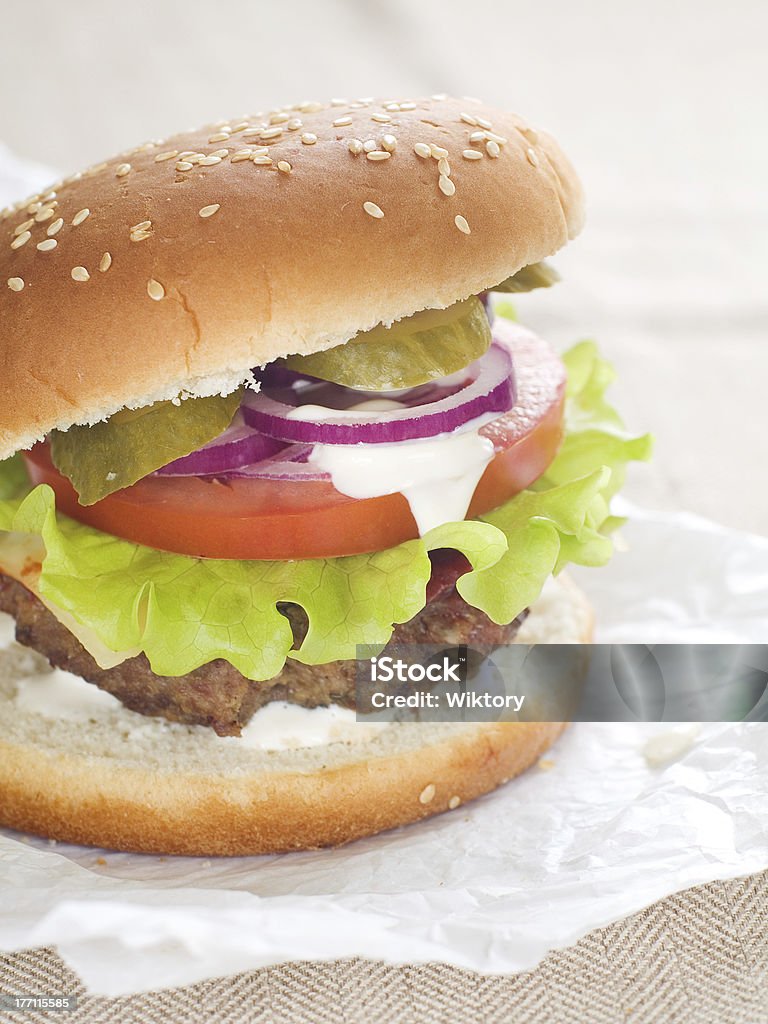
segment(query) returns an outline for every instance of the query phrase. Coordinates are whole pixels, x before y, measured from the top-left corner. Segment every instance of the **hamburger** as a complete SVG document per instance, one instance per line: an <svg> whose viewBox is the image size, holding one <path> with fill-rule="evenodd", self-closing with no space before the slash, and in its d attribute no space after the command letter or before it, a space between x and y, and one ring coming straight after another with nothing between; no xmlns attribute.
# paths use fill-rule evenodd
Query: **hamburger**
<svg viewBox="0 0 768 1024"><path fill-rule="evenodd" d="M145 144L57 183L0 214L0 499L0 609L16 636L0 652L0 824L64 841L163 854L253 854L336 845L454 808L506 782L535 762L565 727L548 721L362 724L355 719L355 680L360 647L434 643L492 650L503 643L586 643L593 619L585 596L560 572L567 563L598 566L611 556L611 503L629 460L647 457L648 439L629 437L604 395L611 373L590 342L561 355L516 320L507 300L488 297L551 285L558 277L544 261L578 233L583 221L583 197L576 174L554 139L514 115L476 102L439 96L420 100L305 103L251 115Z"/></svg>

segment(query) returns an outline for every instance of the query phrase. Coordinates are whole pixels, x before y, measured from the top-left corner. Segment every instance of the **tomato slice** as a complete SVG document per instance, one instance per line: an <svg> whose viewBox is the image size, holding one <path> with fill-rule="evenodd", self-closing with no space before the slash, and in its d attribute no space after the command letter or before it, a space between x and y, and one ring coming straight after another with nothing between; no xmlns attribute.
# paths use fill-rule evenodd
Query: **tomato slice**
<svg viewBox="0 0 768 1024"><path fill-rule="evenodd" d="M52 486L60 510L74 519L111 534L161 550L202 557L244 560L283 560L339 556L381 550L419 536L407 500L400 493L367 499L355 499L339 493L328 481L290 482L241 478L233 479L149 477L88 507L79 505L73 486L53 467L47 443L38 444L24 456L32 481ZM544 473L561 443L565 384L565 368L550 346L523 328L505 322L496 324L493 332L512 348L517 382L517 403L511 411L481 430L492 440L497 454L488 466L476 490L468 512L469 518L488 512L524 489Z"/></svg>

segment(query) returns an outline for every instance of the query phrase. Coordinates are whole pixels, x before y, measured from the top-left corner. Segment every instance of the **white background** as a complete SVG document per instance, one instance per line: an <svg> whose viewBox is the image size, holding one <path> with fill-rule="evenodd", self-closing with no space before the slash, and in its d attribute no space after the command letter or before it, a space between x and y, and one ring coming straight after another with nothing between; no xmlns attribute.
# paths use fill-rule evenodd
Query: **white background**
<svg viewBox="0 0 768 1024"><path fill-rule="evenodd" d="M634 472L628 493L641 503L694 510L737 527L768 533L768 485L765 472L768 426L768 128L766 124L768 5L754 0L671 0L566 2L422 0L286 0L282 2L133 0L127 3L86 0L1 3L0 139L21 155L70 171L135 143L178 129L292 100L378 94L398 98L437 91L470 94L517 110L557 134L579 169L587 188L590 215L586 233L556 262L566 279L554 292L534 295L519 303L524 318L560 345L592 333L611 356L622 376L615 394L632 426L653 430L659 440L654 465Z"/></svg>

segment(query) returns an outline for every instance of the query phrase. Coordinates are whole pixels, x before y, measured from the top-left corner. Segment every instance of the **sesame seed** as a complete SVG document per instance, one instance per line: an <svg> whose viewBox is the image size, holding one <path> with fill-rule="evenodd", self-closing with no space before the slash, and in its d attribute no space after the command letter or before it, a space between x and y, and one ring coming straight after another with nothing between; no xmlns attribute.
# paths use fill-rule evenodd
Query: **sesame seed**
<svg viewBox="0 0 768 1024"><path fill-rule="evenodd" d="M73 226L78 226L82 224L90 215L90 209L84 208L77 213L73 218L72 223Z"/></svg>
<svg viewBox="0 0 768 1024"><path fill-rule="evenodd" d="M397 145L397 141L396 137L390 134L386 134L382 136L381 143L382 148L389 152L394 152Z"/></svg>
<svg viewBox="0 0 768 1024"><path fill-rule="evenodd" d="M283 133L281 128L277 127L274 127L261 130L260 135L262 139L268 139L275 138L279 137Z"/></svg>
<svg viewBox="0 0 768 1024"><path fill-rule="evenodd" d="M17 292L22 291L25 286L25 283L23 279L18 277L12 277L7 280L7 285L12 291Z"/></svg>
<svg viewBox="0 0 768 1024"><path fill-rule="evenodd" d="M235 163L240 162L247 161L251 159L253 154L250 150L246 151L242 151L234 154L231 158L231 163Z"/></svg>
<svg viewBox="0 0 768 1024"><path fill-rule="evenodd" d="M431 157L431 153L430 146L425 143L421 142L417 142L414 146L414 151L419 157L423 158L427 158Z"/></svg>
<svg viewBox="0 0 768 1024"><path fill-rule="evenodd" d="M230 151L227 149L220 149L209 155L218 157L222 159L226 158L229 154Z"/></svg>
<svg viewBox="0 0 768 1024"><path fill-rule="evenodd" d="M481 131L472 132L469 137L469 141L472 143L482 142L486 137L486 132L483 130L479 130Z"/></svg>
<svg viewBox="0 0 768 1024"><path fill-rule="evenodd" d="M131 233L142 232L152 228L152 224L151 220L145 220L135 225L130 228Z"/></svg>
<svg viewBox="0 0 768 1024"><path fill-rule="evenodd" d="M535 145L539 140L539 134L535 129L528 127L520 129L522 133L530 143Z"/></svg>
<svg viewBox="0 0 768 1024"><path fill-rule="evenodd" d="M31 215L35 215L41 208L42 204L38 201L33 201L28 205L27 209L27 213Z"/></svg>
<svg viewBox="0 0 768 1024"><path fill-rule="evenodd" d="M477 160L482 159L483 155L481 151L476 150L472 149L465 149L462 154L465 159L473 160Z"/></svg>
<svg viewBox="0 0 768 1024"><path fill-rule="evenodd" d="M441 175L450 176L450 164L446 158L441 158L438 162L438 170Z"/></svg>
<svg viewBox="0 0 768 1024"><path fill-rule="evenodd" d="M400 110L400 104L396 102L392 102L384 104L384 108L386 111L395 112Z"/></svg>
<svg viewBox="0 0 768 1024"><path fill-rule="evenodd" d="M344 98L332 98L330 101L330 105L334 107L344 106L348 106L348 100Z"/></svg>
<svg viewBox="0 0 768 1024"><path fill-rule="evenodd" d="M539 160L537 154L532 148L528 148L526 154L528 160L531 165L535 167L539 165Z"/></svg>
<svg viewBox="0 0 768 1024"><path fill-rule="evenodd" d="M276 165L279 172L285 173L290 173L292 169L291 165L288 161L280 160Z"/></svg>
<svg viewBox="0 0 768 1024"><path fill-rule="evenodd" d="M14 239L11 243L11 249L16 250L25 245L31 239L31 232L27 230L21 234L14 238Z"/></svg>
<svg viewBox="0 0 768 1024"><path fill-rule="evenodd" d="M485 134L485 138L495 142L502 146L506 144L508 141L506 137L499 135L491 131L487 131Z"/></svg>
<svg viewBox="0 0 768 1024"><path fill-rule="evenodd" d="M364 147L362 141L356 138L348 140L347 146L349 150L352 154L357 155L363 152Z"/></svg>
<svg viewBox="0 0 768 1024"><path fill-rule="evenodd" d="M157 163L163 162L175 158L178 154L178 150L169 150L156 155L153 161Z"/></svg>
<svg viewBox="0 0 768 1024"><path fill-rule="evenodd" d="M372 120L378 123L389 123L391 119L390 115L386 113L375 113L371 114L371 120Z"/></svg>
<svg viewBox="0 0 768 1024"><path fill-rule="evenodd" d="M57 197L57 193L54 189L46 194L43 198L43 203L49 203Z"/></svg>
<svg viewBox="0 0 768 1024"><path fill-rule="evenodd" d="M43 223L54 217L54 209L50 207L45 207L38 212L34 218L37 223Z"/></svg>
<svg viewBox="0 0 768 1024"><path fill-rule="evenodd" d="M384 213L378 205L370 201L366 201L363 205L364 211L372 217L379 219L384 218Z"/></svg>
<svg viewBox="0 0 768 1024"><path fill-rule="evenodd" d="M367 153L367 159L373 161L382 161L390 158L391 154L390 152L379 150L375 150Z"/></svg>
<svg viewBox="0 0 768 1024"><path fill-rule="evenodd" d="M286 126L289 131L294 131L298 130L302 128L303 124L302 120L298 118L293 118L286 123Z"/></svg>
<svg viewBox="0 0 768 1024"><path fill-rule="evenodd" d="M458 229L462 232L466 234L470 234L471 230L467 221L462 215L457 215L455 218L455 224Z"/></svg>
<svg viewBox="0 0 768 1024"><path fill-rule="evenodd" d="M449 154L447 150L434 144L430 144L430 150L431 156L436 159L447 158Z"/></svg>
<svg viewBox="0 0 768 1024"><path fill-rule="evenodd" d="M461 121L472 126L478 126L478 120L473 115L463 112L460 115Z"/></svg>
<svg viewBox="0 0 768 1024"><path fill-rule="evenodd" d="M318 139L317 135L313 133L303 133L301 137L301 142L305 145L313 145L317 143Z"/></svg>
<svg viewBox="0 0 768 1024"><path fill-rule="evenodd" d="M459 796L456 795L451 797L449 801L448 806L450 810L454 810L460 806L461 800Z"/></svg>
<svg viewBox="0 0 768 1024"><path fill-rule="evenodd" d="M447 94L443 93L439 93L435 94L432 94L431 99L437 101L443 101L447 98Z"/></svg>
<svg viewBox="0 0 768 1024"><path fill-rule="evenodd" d="M297 105L296 109L297 109L305 113L311 113L318 112L324 109L324 105L316 101L305 101Z"/></svg>
<svg viewBox="0 0 768 1024"><path fill-rule="evenodd" d="M213 154L208 156L204 157L198 161L199 165L207 167L216 165L222 162L222 158L219 156Z"/></svg>
<svg viewBox="0 0 768 1024"><path fill-rule="evenodd" d="M230 131L222 131L211 135L208 139L209 144L213 144L221 141L225 141L229 139L230 135Z"/></svg>
<svg viewBox="0 0 768 1024"><path fill-rule="evenodd" d="M71 276L74 281L79 282L86 282L90 280L90 275L87 269L82 266L76 266L71 271Z"/></svg>
<svg viewBox="0 0 768 1024"><path fill-rule="evenodd" d="M212 216L220 210L220 204L216 203L205 206L199 210L199 216L204 219L208 218Z"/></svg>
<svg viewBox="0 0 768 1024"><path fill-rule="evenodd" d="M347 126L352 124L352 116L344 116L337 118L333 121L333 127L338 127Z"/></svg>
<svg viewBox="0 0 768 1024"><path fill-rule="evenodd" d="M271 165L273 162L272 158L266 155L256 155L252 157L252 162L257 165Z"/></svg>
<svg viewBox="0 0 768 1024"><path fill-rule="evenodd" d="M410 111L416 109L416 103L408 101L410 102L400 103L400 111Z"/></svg>
<svg viewBox="0 0 768 1024"><path fill-rule="evenodd" d="M36 247L39 251L43 252L50 251L56 248L58 243L55 238L48 238L38 243Z"/></svg>
<svg viewBox="0 0 768 1024"><path fill-rule="evenodd" d="M434 799L436 792L436 788L434 784L428 784L422 791L419 796L419 802L424 805L428 804Z"/></svg>
<svg viewBox="0 0 768 1024"><path fill-rule="evenodd" d="M492 140L486 141L486 150L489 156L493 158L497 158L500 153L500 149L499 144Z"/></svg>
<svg viewBox="0 0 768 1024"><path fill-rule="evenodd" d="M367 153L372 152L377 150L377 145L376 140L370 139L363 142L363 150Z"/></svg>
<svg viewBox="0 0 768 1024"><path fill-rule="evenodd" d="M34 218L29 218L19 225L14 229L14 235L17 236L21 235L35 224Z"/></svg>
<svg viewBox="0 0 768 1024"><path fill-rule="evenodd" d="M150 298L157 302L164 299L166 292L162 284L154 279L149 279L147 286L147 292Z"/></svg>
<svg viewBox="0 0 768 1024"><path fill-rule="evenodd" d="M176 163L176 170L181 171L188 171L192 169L194 165L188 161L180 161Z"/></svg>
<svg viewBox="0 0 768 1024"><path fill-rule="evenodd" d="M59 217L53 223L48 226L47 231L47 235L50 236L56 235L60 230L64 223L63 218Z"/></svg>
<svg viewBox="0 0 768 1024"><path fill-rule="evenodd" d="M116 167L115 172L116 177L123 177L127 175L131 170L131 164L127 163L121 163Z"/></svg>
<svg viewBox="0 0 768 1024"><path fill-rule="evenodd" d="M289 114L282 112L277 112L270 115L270 122L272 125L283 124L290 120Z"/></svg>
<svg viewBox="0 0 768 1024"><path fill-rule="evenodd" d="M493 125L490 121L481 117L477 117L476 122L479 126L488 130L492 130Z"/></svg>
<svg viewBox="0 0 768 1024"><path fill-rule="evenodd" d="M440 175L439 180L439 186L442 192L447 196L455 195L456 187L453 181L447 175Z"/></svg>
<svg viewBox="0 0 768 1024"><path fill-rule="evenodd" d="M99 264L99 271L103 273L109 270L112 264L112 257L109 252L105 252L102 257Z"/></svg>

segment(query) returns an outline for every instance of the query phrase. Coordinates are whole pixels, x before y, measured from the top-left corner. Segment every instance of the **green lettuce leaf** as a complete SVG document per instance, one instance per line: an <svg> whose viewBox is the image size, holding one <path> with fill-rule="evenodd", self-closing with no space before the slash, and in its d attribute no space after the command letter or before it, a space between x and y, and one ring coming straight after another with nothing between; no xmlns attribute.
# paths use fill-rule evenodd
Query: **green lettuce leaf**
<svg viewBox="0 0 768 1024"><path fill-rule="evenodd" d="M464 553L472 567L457 583L462 598L500 623L509 622L536 599L547 577L567 564L604 565L613 553L608 532L619 522L609 514L609 501L623 481L627 461L650 457L650 439L629 437L603 394L613 375L592 342L582 342L563 357L568 371L565 441L544 478L481 520L444 524L421 538L378 553L331 559L281 562L206 560L160 552L103 533L56 514L54 495L49 487L24 488L16 461L0 464L0 531L41 535L46 551L39 586L44 597L89 627L110 650L143 649L155 674L173 676L185 674L215 659L226 659L248 678L261 681L277 675L288 656L309 665L355 658L357 644L385 646L395 624L407 621L424 608L430 572L429 551L448 547ZM278 607L285 602L300 605L307 614L308 633L297 651L288 622Z"/></svg>

